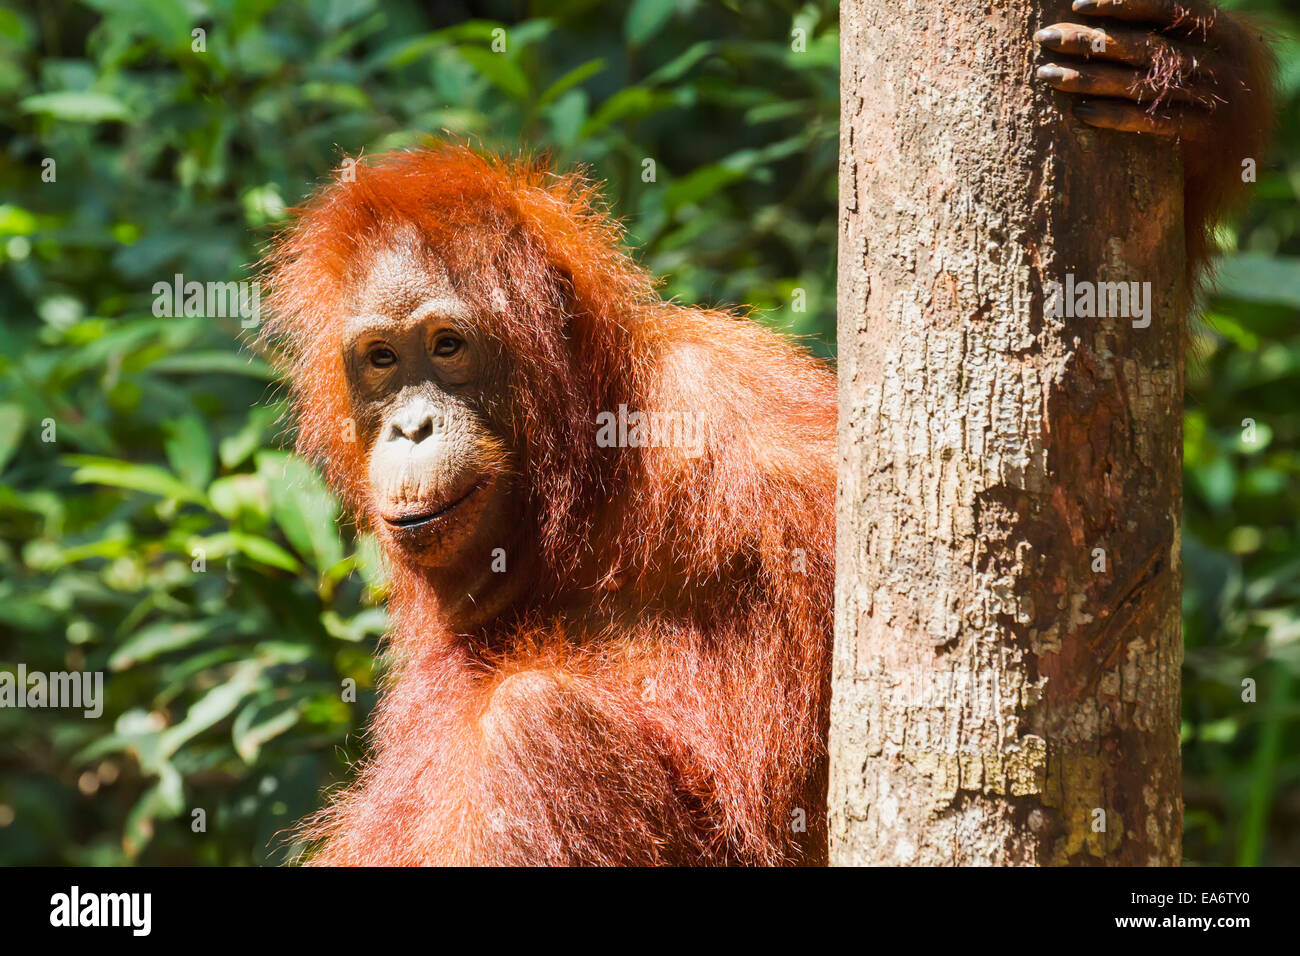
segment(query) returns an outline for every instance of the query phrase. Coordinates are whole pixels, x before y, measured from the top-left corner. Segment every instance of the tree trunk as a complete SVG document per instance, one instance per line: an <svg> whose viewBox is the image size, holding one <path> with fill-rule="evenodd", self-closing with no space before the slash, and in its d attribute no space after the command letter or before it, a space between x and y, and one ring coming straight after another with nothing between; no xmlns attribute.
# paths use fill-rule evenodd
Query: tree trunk
<svg viewBox="0 0 1300 956"><path fill-rule="evenodd" d="M1069 17L1068 5L1017 0L975 5L948 0L843 0L839 282L840 474L830 796L831 858L837 864L1177 864L1182 851L1179 753L1181 432L1186 293L1180 163L1171 144L1087 128L1070 116L1070 99L1034 82L1033 30ZM1149 325L1111 300L1106 315L1087 315L1086 282L1149 282Z"/></svg>

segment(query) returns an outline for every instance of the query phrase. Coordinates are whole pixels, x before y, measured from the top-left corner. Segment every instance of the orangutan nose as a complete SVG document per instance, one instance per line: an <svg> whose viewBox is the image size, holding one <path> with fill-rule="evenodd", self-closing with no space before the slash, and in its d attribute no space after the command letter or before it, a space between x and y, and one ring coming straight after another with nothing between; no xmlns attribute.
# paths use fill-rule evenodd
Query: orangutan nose
<svg viewBox="0 0 1300 956"><path fill-rule="evenodd" d="M421 399L417 399L398 410L390 420L388 440L392 441L403 438L417 445L442 429L442 416L430 403Z"/></svg>

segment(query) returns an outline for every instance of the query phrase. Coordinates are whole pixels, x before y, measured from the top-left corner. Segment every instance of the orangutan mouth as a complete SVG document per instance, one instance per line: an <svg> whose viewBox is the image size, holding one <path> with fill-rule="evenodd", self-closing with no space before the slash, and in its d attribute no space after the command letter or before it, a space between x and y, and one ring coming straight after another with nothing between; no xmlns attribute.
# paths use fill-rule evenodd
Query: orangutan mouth
<svg viewBox="0 0 1300 956"><path fill-rule="evenodd" d="M422 512L396 517L385 517L384 521L393 528L405 530L419 528L444 518L448 516L476 493L486 483L485 479L481 479L471 485L466 493L449 503L435 510Z"/></svg>

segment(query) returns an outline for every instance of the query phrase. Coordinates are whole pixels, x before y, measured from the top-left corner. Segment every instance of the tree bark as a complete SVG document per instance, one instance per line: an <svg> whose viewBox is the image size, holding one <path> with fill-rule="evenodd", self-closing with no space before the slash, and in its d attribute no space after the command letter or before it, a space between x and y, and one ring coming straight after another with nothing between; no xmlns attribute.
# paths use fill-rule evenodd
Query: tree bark
<svg viewBox="0 0 1300 956"><path fill-rule="evenodd" d="M1016 0L974 5L948 0L844 0L841 10L842 78L839 283L840 475L829 807L833 864L1177 864L1181 855L1181 788L1179 755L1181 439L1186 290L1181 169L1174 146L1145 138L1089 129L1070 115L1070 99L1034 82L1033 30L1070 17L1068 4ZM1150 283L1149 326L1126 316L1059 315L1050 283L1066 281Z"/></svg>

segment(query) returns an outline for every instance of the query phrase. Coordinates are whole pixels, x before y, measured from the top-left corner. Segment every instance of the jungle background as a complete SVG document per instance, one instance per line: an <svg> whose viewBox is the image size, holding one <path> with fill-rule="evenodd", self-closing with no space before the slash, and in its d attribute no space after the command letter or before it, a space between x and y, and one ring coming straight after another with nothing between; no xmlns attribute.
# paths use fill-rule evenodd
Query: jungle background
<svg viewBox="0 0 1300 956"><path fill-rule="evenodd" d="M0 709L0 864L272 864L293 849L283 834L364 751L360 732L375 694L373 653L384 626L384 574L371 543L356 536L312 470L290 453L281 386L234 319L154 317L152 288L160 280L243 280L289 207L346 157L406 146L442 129L492 148L547 151L557 167L588 163L644 262L684 302L754 306L759 320L802 336L826 358L834 355L838 80L837 8L831 2L664 0L417 4L406 0L44 0L0 9L0 670L104 670L106 710L94 721L77 711ZM1251 206L1224 228L1218 291L1195 330L1186 415L1184 766L1188 863L1297 864L1300 855L1300 181L1300 15L1284 0L1226 3L1267 15L1277 30L1283 71L1280 132L1272 157L1261 157ZM359 686L355 705L340 698L344 678ZM1242 679L1256 680L1257 701L1242 702ZM490 49L496 27L506 27L504 54ZM656 160L655 182L641 180L645 157Z"/></svg>

